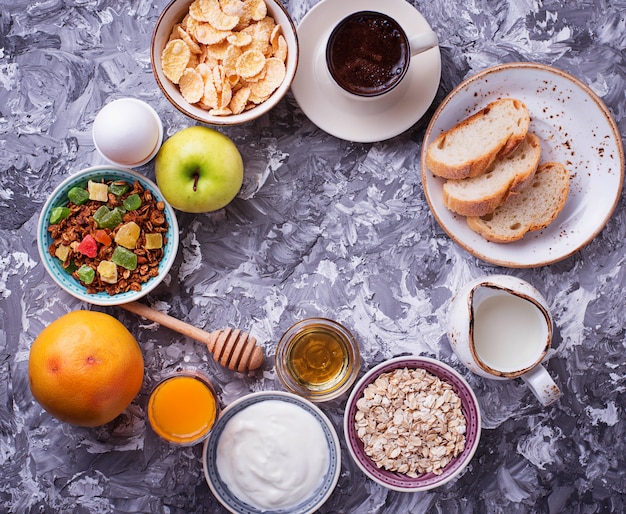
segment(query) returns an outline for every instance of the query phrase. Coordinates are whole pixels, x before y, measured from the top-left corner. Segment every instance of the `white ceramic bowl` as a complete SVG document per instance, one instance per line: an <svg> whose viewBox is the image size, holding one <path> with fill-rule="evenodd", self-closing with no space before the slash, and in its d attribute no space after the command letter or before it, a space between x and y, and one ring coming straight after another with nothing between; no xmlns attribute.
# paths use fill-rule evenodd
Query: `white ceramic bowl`
<svg viewBox="0 0 626 514"><path fill-rule="evenodd" d="M143 175L133 170L104 165L84 169L68 177L56 187L42 208L38 224L37 235L37 243L40 256L45 269L56 283L67 292L78 299L92 304L106 306L117 305L134 301L144 296L158 286L169 271L175 259L179 242L179 233L177 220L174 211L162 196L156 184ZM164 253L158 267L158 275L143 283L140 291L132 291L110 295L106 292L88 293L85 286L64 269L60 260L50 255L48 249L52 241L48 229L51 210L55 207L68 205L68 191L75 186L86 186L89 180L98 181L102 179L109 180L124 180L132 184L137 179L144 189L149 189L157 200L165 203L165 217L168 224L168 229L166 233L167 241L164 247Z"/></svg>
<svg viewBox="0 0 626 514"><path fill-rule="evenodd" d="M272 16L276 23L280 25L288 47L288 54L286 64L286 76L282 83L265 102L239 114L220 116L210 115L208 111L191 104L184 99L178 87L165 76L162 70L161 54L169 39L173 27L182 20L187 13L193 0L172 0L170 4L164 9L157 21L153 34L151 46L151 54L152 68L157 84L167 99L182 113L197 121L212 125L233 125L247 122L265 114L275 107L288 91L295 75L298 62L299 52L298 40L295 26L288 12L279 0L266 0L268 15Z"/></svg>
<svg viewBox="0 0 626 514"><path fill-rule="evenodd" d="M344 433L350 455L361 470L371 479L377 483L395 491L408 492L426 491L440 486L450 481L464 470L474 455L480 439L481 423L479 407L475 394L462 376L452 368L441 362L431 358L416 356L403 356L388 360L376 366L364 375L355 386L347 402L344 414ZM465 447L461 453L450 461L441 474L428 473L412 477L402 473L389 471L380 467L364 452L364 446L357 433L354 423L357 410L357 401L363 396L365 388L376 380L381 374L391 372L405 367L409 369L424 369L428 372L451 384L454 391L460 398L463 414L466 420Z"/></svg>
<svg viewBox="0 0 626 514"><path fill-rule="evenodd" d="M341 451L338 438L335 429L324 413L315 405L309 401L295 394L279 391L263 391L249 394L228 405L222 412L209 437L204 444L202 457L205 477L210 488L217 500L230 512L237 514L309 514L318 510L331 495L338 481L341 470ZM277 401L286 402L301 408L312 415L319 424L323 432L328 446L329 454L328 466L321 483L315 490L312 495L291 508L282 508L278 510L260 510L246 503L232 493L221 477L216 463L218 444L226 426L233 417L250 406L269 401Z"/></svg>

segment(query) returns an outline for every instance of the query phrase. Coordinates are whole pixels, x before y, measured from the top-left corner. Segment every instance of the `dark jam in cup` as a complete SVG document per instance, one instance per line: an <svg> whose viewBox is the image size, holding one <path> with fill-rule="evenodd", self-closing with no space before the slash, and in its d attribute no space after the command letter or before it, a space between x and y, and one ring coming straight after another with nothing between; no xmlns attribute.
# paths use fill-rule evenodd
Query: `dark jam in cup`
<svg viewBox="0 0 626 514"><path fill-rule="evenodd" d="M395 20L381 13L370 11L361 11L352 14L340 21L330 35L326 50L326 61L330 74L340 87L352 94L365 97L378 96L391 90L401 81L407 70L410 62L410 47L406 34Z"/></svg>

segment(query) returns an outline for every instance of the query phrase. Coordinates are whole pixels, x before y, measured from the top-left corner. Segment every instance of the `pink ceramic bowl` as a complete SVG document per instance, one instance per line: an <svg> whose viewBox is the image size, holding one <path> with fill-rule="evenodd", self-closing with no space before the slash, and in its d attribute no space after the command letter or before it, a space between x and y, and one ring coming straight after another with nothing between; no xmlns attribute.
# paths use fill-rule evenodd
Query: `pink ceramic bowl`
<svg viewBox="0 0 626 514"><path fill-rule="evenodd" d="M471 460L478 446L481 430L481 421L479 408L475 394L462 376L448 365L430 358L417 356L403 356L386 361L378 365L365 374L355 386L347 401L344 417L344 432L349 452L357 465L370 479L390 489L403 492L413 492L429 490L441 486L459 475ZM388 471L383 468L378 468L375 462L365 453L363 444L357 434L354 421L357 410L356 403L363 395L365 388L383 374L405 367L412 369L421 368L452 385L454 391L460 397L463 413L466 420L465 449L447 464L440 475L430 473L419 475L414 478L402 473Z"/></svg>

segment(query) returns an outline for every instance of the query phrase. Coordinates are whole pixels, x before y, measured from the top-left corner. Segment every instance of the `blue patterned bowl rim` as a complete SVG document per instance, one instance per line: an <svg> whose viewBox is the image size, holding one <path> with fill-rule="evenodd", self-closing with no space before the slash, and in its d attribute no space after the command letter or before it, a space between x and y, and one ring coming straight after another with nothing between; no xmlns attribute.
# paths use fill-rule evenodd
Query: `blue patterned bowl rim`
<svg viewBox="0 0 626 514"><path fill-rule="evenodd" d="M95 305L106 306L118 305L134 301L146 295L160 284L169 271L176 257L179 243L179 229L175 213L172 207L168 204L155 183L144 175L133 170L111 165L105 165L86 168L79 171L63 180L55 189L45 203L40 214L37 231L37 244L40 257L45 269L54 281L66 292L78 299ZM86 186L89 180L99 180L103 178L107 180L123 180L133 183L136 179L145 189L149 189L157 200L166 203L165 216L169 226L167 233L167 243L164 248L164 255L159 264L159 274L144 283L140 291L131 291L117 294L112 296L105 292L93 294L87 293L86 287L64 270L60 261L49 254L48 247L53 242L48 231L50 212L54 207L67 205L67 192L74 186Z"/></svg>
<svg viewBox="0 0 626 514"><path fill-rule="evenodd" d="M204 443L203 452L203 467L206 480L213 494L222 505L231 512L237 514L309 514L315 512L331 495L338 481L341 467L341 455L340 446L337 434L328 417L313 403L293 393L278 391L262 391L249 394L240 398L229 405L223 410L209 437ZM242 501L232 494L220 477L216 464L216 457L218 442L229 420L235 415L251 405L271 400L276 400L286 402L297 406L312 414L319 423L327 440L329 452L329 466L322 483L309 498L290 509L268 510L259 510Z"/></svg>

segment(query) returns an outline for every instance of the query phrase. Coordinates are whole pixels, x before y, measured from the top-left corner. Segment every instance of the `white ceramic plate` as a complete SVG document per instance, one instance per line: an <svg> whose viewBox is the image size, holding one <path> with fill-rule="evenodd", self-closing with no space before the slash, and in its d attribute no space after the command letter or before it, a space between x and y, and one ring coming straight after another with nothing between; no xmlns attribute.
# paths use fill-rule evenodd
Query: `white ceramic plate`
<svg viewBox="0 0 626 514"><path fill-rule="evenodd" d="M454 241L470 253L483 260L501 266L522 268L546 265L568 257L589 243L604 227L615 209L621 193L624 175L624 152L618 128L606 106L588 86L565 72L545 65L530 63L509 63L484 70L461 83L444 100L435 113L427 129L423 143L421 159L422 179L425 195L433 214L441 226ZM571 175L570 191L565 207L554 222L543 230L529 233L522 240L506 244L491 243L469 229L463 216L456 215L444 206L442 196L443 179L434 176L425 166L425 152L431 141L441 133L490 102L502 97L513 97L523 101L530 111L531 128L542 140L541 162L558 161L566 165Z"/></svg>
<svg viewBox="0 0 626 514"><path fill-rule="evenodd" d="M430 106L437 92L441 75L441 60L439 48L435 47L412 58L411 66L403 82L393 90L381 98L365 100L352 99L340 91L328 74L325 62L325 51L327 40L334 26L347 15L360 10L372 10L381 12L397 19L408 35L430 29L430 25L412 5L404 0L323 0L312 8L298 25L298 37L300 45L300 59L291 89L298 104L307 117L321 129L338 138L356 142L374 142L389 139L407 130L421 118Z"/></svg>

